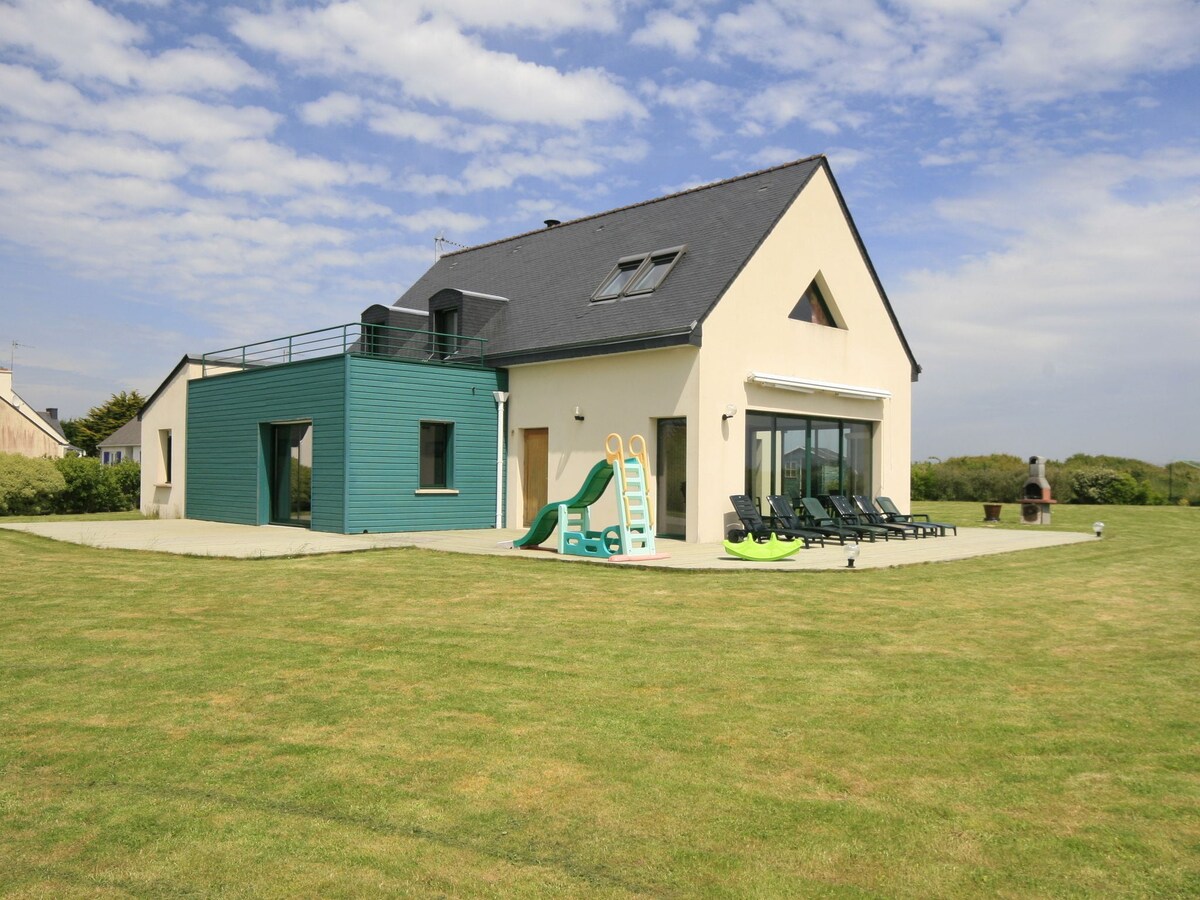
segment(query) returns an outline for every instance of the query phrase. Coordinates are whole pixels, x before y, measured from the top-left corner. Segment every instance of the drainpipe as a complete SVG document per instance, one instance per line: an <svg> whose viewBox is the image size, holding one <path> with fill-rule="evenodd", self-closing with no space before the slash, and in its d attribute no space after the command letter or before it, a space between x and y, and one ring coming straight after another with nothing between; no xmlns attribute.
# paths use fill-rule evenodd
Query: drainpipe
<svg viewBox="0 0 1200 900"><path fill-rule="evenodd" d="M497 490L496 507L496 529L503 529L503 492L505 457L504 452L505 426L505 405L510 393L502 391L493 391L493 397L497 404L497 436L496 483Z"/></svg>

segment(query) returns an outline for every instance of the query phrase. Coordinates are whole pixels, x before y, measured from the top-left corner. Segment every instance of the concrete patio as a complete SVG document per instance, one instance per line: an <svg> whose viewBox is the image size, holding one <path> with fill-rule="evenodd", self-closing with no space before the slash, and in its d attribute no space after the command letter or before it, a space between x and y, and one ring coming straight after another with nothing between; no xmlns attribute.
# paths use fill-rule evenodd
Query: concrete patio
<svg viewBox="0 0 1200 900"><path fill-rule="evenodd" d="M777 562L751 562L729 556L720 543L699 544L659 538L658 550L669 558L621 563L559 555L551 551L519 551L503 545L524 534L520 528L349 535L315 532L293 527L236 525L195 520L147 520L4 523L0 527L96 548L139 550L187 555L244 558L283 557L404 547L555 562L645 566L654 568L779 571L845 569L845 549L835 544L805 550ZM862 543L856 568L864 569L937 562L1092 541L1091 535L1042 529L960 528L957 536Z"/></svg>

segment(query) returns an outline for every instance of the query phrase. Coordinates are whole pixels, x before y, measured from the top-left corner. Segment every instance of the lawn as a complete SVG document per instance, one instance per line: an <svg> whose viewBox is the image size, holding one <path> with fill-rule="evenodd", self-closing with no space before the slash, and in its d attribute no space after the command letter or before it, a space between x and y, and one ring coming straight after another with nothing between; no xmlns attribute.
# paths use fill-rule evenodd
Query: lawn
<svg viewBox="0 0 1200 900"><path fill-rule="evenodd" d="M971 560L860 572L687 573L464 556L408 549L280 560L224 560L90 549L0 530L0 894L18 897L127 896L871 896L1175 896L1200 894L1200 509L1058 507L1054 527L1088 532L1095 517L1108 524L1103 541ZM979 525L979 504L918 504L935 517Z"/></svg>

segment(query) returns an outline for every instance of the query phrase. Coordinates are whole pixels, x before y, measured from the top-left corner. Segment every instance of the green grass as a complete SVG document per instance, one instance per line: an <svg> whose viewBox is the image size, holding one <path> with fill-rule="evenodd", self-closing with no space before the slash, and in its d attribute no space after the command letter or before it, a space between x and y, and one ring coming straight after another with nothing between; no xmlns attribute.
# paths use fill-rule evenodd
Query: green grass
<svg viewBox="0 0 1200 900"><path fill-rule="evenodd" d="M1200 894L1200 591L1200 509L1062 507L1053 527L1087 531L1096 517L1109 525L1103 541L951 563L879 570L794 573L650 571L401 550L283 560L240 561L96 550L0 530L0 894L22 897L123 896L889 896L1176 896ZM978 525L979 504L919 504L934 516Z"/></svg>

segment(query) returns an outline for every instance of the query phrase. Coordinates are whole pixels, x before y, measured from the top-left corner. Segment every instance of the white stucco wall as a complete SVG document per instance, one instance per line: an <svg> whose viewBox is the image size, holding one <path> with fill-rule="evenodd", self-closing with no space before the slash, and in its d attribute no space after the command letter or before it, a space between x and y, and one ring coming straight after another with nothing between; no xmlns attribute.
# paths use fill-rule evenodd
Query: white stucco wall
<svg viewBox="0 0 1200 900"><path fill-rule="evenodd" d="M183 518L185 507L187 381L201 376L202 368L199 363L186 362L142 414L141 512L145 515L167 518ZM166 468L160 437L163 430L170 430L172 435L171 480L166 482Z"/></svg>
<svg viewBox="0 0 1200 900"><path fill-rule="evenodd" d="M507 525L520 528L523 512L524 429L547 427L549 445L548 502L566 500L578 492L589 470L604 457L605 436L617 431L626 443L633 433L645 437L652 477L657 449L657 419L686 416L690 422L696 415L696 349L689 347L639 352L513 367L509 369ZM593 509L593 523L606 527L618 521L611 488ZM689 434L688 481L692 482L696 453L691 451ZM584 416L584 422L574 420L577 405ZM689 517L689 533L695 528Z"/></svg>
<svg viewBox="0 0 1200 900"><path fill-rule="evenodd" d="M655 467L657 419L684 415L688 426L687 535L691 541L719 541L734 520L728 497L745 489L745 415L748 410L873 422L872 479L876 494L888 494L905 510L909 501L911 426L911 365L824 170L818 172L767 238L702 325L702 348L685 347L510 368L507 525L520 527L523 513L523 429L546 427L549 439L549 502L575 495L589 469L601 458L607 433L642 434L647 440L651 469ZM810 394L746 383L751 371L890 391L889 399L853 399L820 392ZM833 328L789 319L789 314L818 272L824 292L843 328ZM614 524L616 515L611 492L594 509L594 525ZM723 422L722 415L730 403L739 410L734 418ZM586 418L581 424L573 419L578 405Z"/></svg>
<svg viewBox="0 0 1200 900"><path fill-rule="evenodd" d="M904 509L909 501L911 426L911 365L824 170L818 171L703 323L697 430L700 449L700 485L724 485L730 490L702 492L696 499L701 540L715 540L733 519L727 494L741 491L744 483L744 413L749 410L876 422L872 445L874 493L889 495ZM892 397L882 400L853 399L819 391L811 394L747 383L751 371L886 390ZM843 329L789 319L792 309L819 272L824 293ZM720 417L727 404L738 406L735 429L723 425Z"/></svg>

